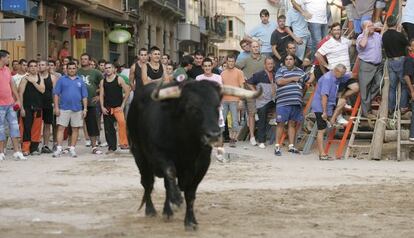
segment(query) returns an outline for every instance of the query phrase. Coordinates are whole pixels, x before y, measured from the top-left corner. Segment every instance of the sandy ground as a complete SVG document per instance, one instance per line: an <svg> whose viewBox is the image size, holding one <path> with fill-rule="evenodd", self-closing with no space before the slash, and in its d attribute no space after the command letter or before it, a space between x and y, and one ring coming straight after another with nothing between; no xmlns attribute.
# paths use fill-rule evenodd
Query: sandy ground
<svg viewBox="0 0 414 238"><path fill-rule="evenodd" d="M139 174L132 157L127 154L118 154L112 157L87 155L87 149L80 147L78 153L82 155L76 159L65 157L54 159L49 156L32 157L27 161L8 160L0 162L0 237L207 237L414 237L414 161L367 161L363 160L319 161L315 155L284 156L275 158L270 147L264 150L240 143L237 149L226 149L230 154L230 162L225 164L214 161L200 186L195 207L200 230L186 233L183 226L184 208L177 211L171 221L165 222L161 215L164 198L164 188L161 180L157 180L153 198L159 214L156 218L145 218L143 210L137 211L143 190L139 182Z"/></svg>

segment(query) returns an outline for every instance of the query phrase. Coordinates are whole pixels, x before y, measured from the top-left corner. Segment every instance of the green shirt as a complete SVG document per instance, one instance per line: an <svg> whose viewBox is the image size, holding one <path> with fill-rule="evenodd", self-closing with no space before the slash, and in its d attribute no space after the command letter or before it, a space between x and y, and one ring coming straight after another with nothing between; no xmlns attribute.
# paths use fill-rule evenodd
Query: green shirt
<svg viewBox="0 0 414 238"><path fill-rule="evenodd" d="M90 69L86 70L82 68L78 70L78 75L82 78L85 83L87 87L88 93L88 107L95 107L97 103L92 102L92 98L93 98L98 95L97 94L96 92L99 87L100 82L103 78L102 73L99 71L95 69Z"/></svg>
<svg viewBox="0 0 414 238"><path fill-rule="evenodd" d="M129 79L126 75L122 74L117 74L118 76L122 78L127 85L130 85Z"/></svg>
<svg viewBox="0 0 414 238"><path fill-rule="evenodd" d="M180 82L188 80L188 76L186 71L183 67L179 67L174 71L173 76L174 80L178 81L179 82Z"/></svg>

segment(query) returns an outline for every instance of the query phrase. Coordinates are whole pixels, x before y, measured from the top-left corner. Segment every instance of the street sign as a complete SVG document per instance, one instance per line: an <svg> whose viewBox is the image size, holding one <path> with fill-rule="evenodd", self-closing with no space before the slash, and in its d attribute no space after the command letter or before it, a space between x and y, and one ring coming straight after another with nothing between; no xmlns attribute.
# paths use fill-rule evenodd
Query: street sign
<svg viewBox="0 0 414 238"><path fill-rule="evenodd" d="M24 19L22 18L12 18L10 19L0 19L0 41L25 41L25 28Z"/></svg>
<svg viewBox="0 0 414 238"><path fill-rule="evenodd" d="M27 10L27 0L2 0L1 10L4 11L13 11L22 12Z"/></svg>

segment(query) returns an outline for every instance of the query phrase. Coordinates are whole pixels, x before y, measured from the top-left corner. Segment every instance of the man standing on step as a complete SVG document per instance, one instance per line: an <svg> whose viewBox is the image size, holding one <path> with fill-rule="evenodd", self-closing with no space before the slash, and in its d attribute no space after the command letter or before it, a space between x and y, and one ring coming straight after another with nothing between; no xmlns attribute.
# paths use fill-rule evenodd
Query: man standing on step
<svg viewBox="0 0 414 238"><path fill-rule="evenodd" d="M396 103L397 89L398 83L401 83L401 90L400 105L402 113L408 111L409 91L404 81L403 68L406 52L407 47L409 43L405 35L397 30L397 18L393 16L387 17L387 23L388 29L383 35L382 39L383 43L384 51L388 60L388 70L390 85L388 101L388 108L389 114L393 113L395 109Z"/></svg>
<svg viewBox="0 0 414 238"><path fill-rule="evenodd" d="M373 99L379 92L380 87L379 87L381 79L383 74L382 53L382 38L380 34L374 31L374 27L372 21L365 21L363 24L363 33L358 36L356 44L357 44L358 58L360 59L359 74L358 73L361 99L362 116L370 119L374 119L377 117L372 114L371 105Z"/></svg>

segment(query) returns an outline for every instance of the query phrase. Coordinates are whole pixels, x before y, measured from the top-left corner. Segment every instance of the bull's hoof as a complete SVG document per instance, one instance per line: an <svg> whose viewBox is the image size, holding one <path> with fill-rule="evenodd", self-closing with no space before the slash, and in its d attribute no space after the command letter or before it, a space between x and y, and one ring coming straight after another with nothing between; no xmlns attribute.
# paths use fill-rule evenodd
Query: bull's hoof
<svg viewBox="0 0 414 238"><path fill-rule="evenodd" d="M188 222L188 224L186 221L185 226L185 230L188 231L196 231L198 228L198 224L192 222Z"/></svg>
<svg viewBox="0 0 414 238"><path fill-rule="evenodd" d="M166 204L168 205L165 205L163 211L163 215L164 221L170 221L172 219L173 215L174 215L172 210L170 204Z"/></svg>
<svg viewBox="0 0 414 238"><path fill-rule="evenodd" d="M145 212L146 217L155 217L157 214L156 210L154 209L156 208L151 207L153 208L149 207L146 207Z"/></svg>

